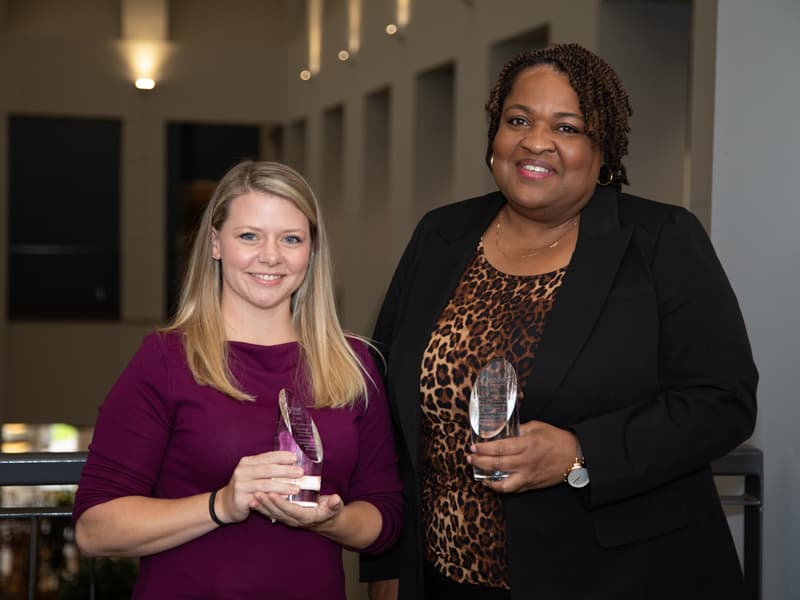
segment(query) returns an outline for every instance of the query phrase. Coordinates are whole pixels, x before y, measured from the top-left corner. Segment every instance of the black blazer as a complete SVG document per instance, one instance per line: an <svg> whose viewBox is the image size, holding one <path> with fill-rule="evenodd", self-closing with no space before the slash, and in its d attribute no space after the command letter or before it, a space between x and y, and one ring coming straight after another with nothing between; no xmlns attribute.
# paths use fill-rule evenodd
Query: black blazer
<svg viewBox="0 0 800 600"><path fill-rule="evenodd" d="M755 425L757 374L737 301L702 225L688 211L599 187L582 213L578 243L546 325L525 390L521 421L540 420L574 431L581 442L592 483L580 491L565 485L504 496L512 599L744 598L741 573L728 526L720 505L708 464L748 438ZM484 232L506 200L497 192L434 210L421 220L398 266L380 313L373 337L387 360L387 387L397 430L407 500L405 533L397 547L386 555L361 560L363 580L401 577L400 597L422 599L418 472L420 440L420 366L429 337Z"/></svg>

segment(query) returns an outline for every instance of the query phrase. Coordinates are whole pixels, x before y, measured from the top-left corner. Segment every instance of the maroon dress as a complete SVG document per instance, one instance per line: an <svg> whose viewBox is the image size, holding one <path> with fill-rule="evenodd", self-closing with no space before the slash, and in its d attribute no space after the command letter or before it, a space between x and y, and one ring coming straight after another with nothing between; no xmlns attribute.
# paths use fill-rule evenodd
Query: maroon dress
<svg viewBox="0 0 800 600"><path fill-rule="evenodd" d="M73 518L77 520L89 507L120 497L135 495L163 498L180 498L219 489L227 483L241 457L272 450L276 424L278 391L283 387L297 387L299 347L296 343L267 346L230 342L230 367L241 388L256 397L254 402L233 400L213 388L197 385L188 369L180 336L174 333L164 335L150 334L110 392L100 410L88 458L76 496ZM340 545L318 534L277 524L254 512L243 522L214 530L180 546L142 558L133 598L242 598L320 598L345 600L345 586ZM402 517L402 501L389 413L381 378L366 348L359 342L351 342L370 374L368 403L359 398L353 409L311 409L324 446L322 494L339 493L347 504L358 499L372 503L382 514L383 528L377 539L362 552L381 552L397 539Z"/></svg>

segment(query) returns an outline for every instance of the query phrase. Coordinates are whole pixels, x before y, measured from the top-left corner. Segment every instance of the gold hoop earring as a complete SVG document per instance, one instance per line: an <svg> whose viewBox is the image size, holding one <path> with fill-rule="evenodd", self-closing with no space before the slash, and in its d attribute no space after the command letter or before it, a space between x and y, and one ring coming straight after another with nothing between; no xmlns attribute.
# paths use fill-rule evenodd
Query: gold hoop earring
<svg viewBox="0 0 800 600"><path fill-rule="evenodd" d="M614 174L612 170L608 167L606 163L603 163L600 168L600 172L597 181L598 184L602 186L607 186L611 184L614 180ZM608 173L608 177L606 181L601 181L600 176L603 171L604 168Z"/></svg>

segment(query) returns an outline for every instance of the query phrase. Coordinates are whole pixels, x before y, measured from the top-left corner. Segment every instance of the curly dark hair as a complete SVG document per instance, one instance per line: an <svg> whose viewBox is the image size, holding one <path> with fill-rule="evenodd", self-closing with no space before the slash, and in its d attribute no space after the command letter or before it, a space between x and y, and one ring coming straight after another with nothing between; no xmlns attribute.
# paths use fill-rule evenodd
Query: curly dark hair
<svg viewBox="0 0 800 600"><path fill-rule="evenodd" d="M628 118L633 114L628 95L615 72L603 59L578 44L570 43L552 45L544 48L520 52L504 65L492 90L485 108L489 116L488 143L486 154L486 163L491 168L492 145L499 127L503 104L518 75L524 70L537 65L546 64L565 74L578 97L581 111L586 120L587 136L599 146L605 166L613 177L613 185L628 184L627 171L621 160L628 153Z"/></svg>

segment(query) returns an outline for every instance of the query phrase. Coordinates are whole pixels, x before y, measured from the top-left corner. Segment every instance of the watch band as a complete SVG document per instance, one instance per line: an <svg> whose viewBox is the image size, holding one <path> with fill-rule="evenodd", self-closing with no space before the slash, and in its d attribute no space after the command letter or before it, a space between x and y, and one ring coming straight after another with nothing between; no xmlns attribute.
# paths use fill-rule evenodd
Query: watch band
<svg viewBox="0 0 800 600"><path fill-rule="evenodd" d="M564 471L563 476L563 482L568 482L568 477L571 471L575 469L583 467L583 461L580 457L576 457L571 465Z"/></svg>

